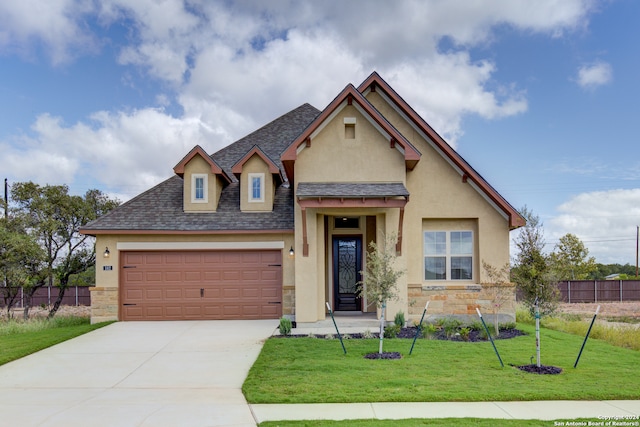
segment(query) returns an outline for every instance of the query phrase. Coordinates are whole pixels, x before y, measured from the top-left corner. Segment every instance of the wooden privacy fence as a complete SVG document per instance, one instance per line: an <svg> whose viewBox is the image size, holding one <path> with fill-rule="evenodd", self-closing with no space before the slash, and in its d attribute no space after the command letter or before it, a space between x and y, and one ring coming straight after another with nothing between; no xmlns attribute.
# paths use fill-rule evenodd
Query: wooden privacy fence
<svg viewBox="0 0 640 427"><path fill-rule="evenodd" d="M91 301L89 287L83 286L67 287L62 301L62 305L77 306L91 306ZM44 287L37 289L32 299L31 305L32 307L39 306L43 304L48 306L55 302L59 294L60 289L57 287ZM16 308L24 308L23 289L20 289L18 297L14 306ZM4 307L6 302L0 297L0 307Z"/></svg>
<svg viewBox="0 0 640 427"><path fill-rule="evenodd" d="M614 301L618 302L633 301L640 301L640 280L581 280L579 281L569 281L559 282L558 286L561 293L561 301L571 303L608 302Z"/></svg>

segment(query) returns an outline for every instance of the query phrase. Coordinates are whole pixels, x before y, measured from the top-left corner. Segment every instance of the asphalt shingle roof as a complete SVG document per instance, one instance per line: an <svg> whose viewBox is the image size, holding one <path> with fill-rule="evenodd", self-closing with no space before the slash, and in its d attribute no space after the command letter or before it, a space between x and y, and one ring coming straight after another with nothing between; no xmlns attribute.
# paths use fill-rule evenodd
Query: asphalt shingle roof
<svg viewBox="0 0 640 427"><path fill-rule="evenodd" d="M332 198L353 198L396 197L408 197L409 193L405 186L401 183L300 183L297 188L296 197L306 197L311 198L315 197Z"/></svg>
<svg viewBox="0 0 640 427"><path fill-rule="evenodd" d="M321 112L309 104L304 104L230 145L218 151L211 156L235 182L231 169L255 144L277 165L280 170L284 171L280 158L282 153L299 134L303 132Z"/></svg>
<svg viewBox="0 0 640 427"><path fill-rule="evenodd" d="M183 179L177 175L172 177L118 207L109 213L88 224L82 228L84 232L116 230L143 231L175 231L274 230L290 230L294 228L293 190L289 186L287 181L276 189L273 210L269 212L240 212L240 185L230 169L256 144L283 172L280 155L295 138L313 121L320 111L307 103L280 117L245 137L215 153L211 156L232 179L232 183L223 188L216 213L184 213L183 208Z"/></svg>

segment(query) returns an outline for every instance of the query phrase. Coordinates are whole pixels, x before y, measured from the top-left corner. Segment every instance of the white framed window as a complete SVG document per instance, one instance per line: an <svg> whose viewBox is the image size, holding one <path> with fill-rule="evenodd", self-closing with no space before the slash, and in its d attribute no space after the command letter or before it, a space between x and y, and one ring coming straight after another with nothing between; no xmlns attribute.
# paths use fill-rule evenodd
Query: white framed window
<svg viewBox="0 0 640 427"><path fill-rule="evenodd" d="M472 280L473 276L473 231L424 231L424 281L437 280Z"/></svg>
<svg viewBox="0 0 640 427"><path fill-rule="evenodd" d="M264 202L264 173L248 173L248 202Z"/></svg>
<svg viewBox="0 0 640 427"><path fill-rule="evenodd" d="M208 176L205 174L192 174L191 179L191 199L192 203L208 203Z"/></svg>

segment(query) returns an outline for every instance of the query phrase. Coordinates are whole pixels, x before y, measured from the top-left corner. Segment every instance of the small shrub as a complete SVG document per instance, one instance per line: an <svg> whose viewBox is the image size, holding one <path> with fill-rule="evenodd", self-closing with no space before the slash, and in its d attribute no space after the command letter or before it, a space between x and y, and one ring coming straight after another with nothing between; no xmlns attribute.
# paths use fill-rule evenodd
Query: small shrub
<svg viewBox="0 0 640 427"><path fill-rule="evenodd" d="M392 325L386 326L384 330L384 338L396 338L399 333L400 333L401 328L398 324L394 324Z"/></svg>
<svg viewBox="0 0 640 427"><path fill-rule="evenodd" d="M463 327L459 329L459 333L462 340L465 341L469 341L471 329L467 327Z"/></svg>
<svg viewBox="0 0 640 427"><path fill-rule="evenodd" d="M366 329L362 334L364 339L370 339L374 337L372 331L368 329Z"/></svg>
<svg viewBox="0 0 640 427"><path fill-rule="evenodd" d="M482 340L488 340L488 335L486 329L481 324L481 329L478 330L478 338Z"/></svg>
<svg viewBox="0 0 640 427"><path fill-rule="evenodd" d="M499 325L500 329L505 330L512 330L517 328L517 326L515 322L507 322Z"/></svg>
<svg viewBox="0 0 640 427"><path fill-rule="evenodd" d="M344 340L348 340L352 339L352 336L349 334L343 334L342 337Z"/></svg>
<svg viewBox="0 0 640 427"><path fill-rule="evenodd" d="M291 320L287 318L283 317L280 320L279 326L279 330L280 334L284 336L288 336L291 334L292 324Z"/></svg>
<svg viewBox="0 0 640 427"><path fill-rule="evenodd" d="M329 333L330 334L326 334L324 337L325 340L331 340L335 339L335 336L334 335Z"/></svg>
<svg viewBox="0 0 640 427"><path fill-rule="evenodd" d="M531 314L528 309L525 308L521 305L520 304L516 310L516 321L519 322L527 324L534 325L535 324L535 320L533 316Z"/></svg>
<svg viewBox="0 0 640 427"><path fill-rule="evenodd" d="M394 318L394 324L400 327L400 328L404 327L405 323L405 316L403 311L398 311L400 312L397 312Z"/></svg>
<svg viewBox="0 0 640 427"><path fill-rule="evenodd" d="M462 324L463 323L459 320L454 318L446 318L442 325L442 327L448 339L455 335Z"/></svg>
<svg viewBox="0 0 640 427"><path fill-rule="evenodd" d="M426 323L428 324L423 325L422 332L422 337L428 339L433 339L438 331L437 326L431 323Z"/></svg>
<svg viewBox="0 0 640 427"><path fill-rule="evenodd" d="M470 324L468 326L471 330L478 331L483 331L484 329L484 327L481 321L479 320L475 320L477 321L474 321Z"/></svg>

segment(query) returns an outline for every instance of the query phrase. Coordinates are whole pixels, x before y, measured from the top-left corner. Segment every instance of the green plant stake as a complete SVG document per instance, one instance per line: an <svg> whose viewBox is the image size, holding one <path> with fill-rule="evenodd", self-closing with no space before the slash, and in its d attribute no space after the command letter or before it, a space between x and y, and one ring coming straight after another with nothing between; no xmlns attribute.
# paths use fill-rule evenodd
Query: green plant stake
<svg viewBox="0 0 640 427"><path fill-rule="evenodd" d="M574 368L576 368L579 361L582 353L586 344L588 338L597 316L600 308L600 305L598 305L595 313L593 317L584 340L582 344L581 348L574 365Z"/></svg>
<svg viewBox="0 0 640 427"><path fill-rule="evenodd" d="M344 352L344 354L348 354L347 353L346 349L343 343L342 337L339 331L333 315L333 312L328 302L326 302L326 305L333 322L335 328Z"/></svg>
<svg viewBox="0 0 640 427"><path fill-rule="evenodd" d="M411 355L416 341L420 333L421 333L422 325L429 303L429 301L427 301L419 324L411 347L409 355Z"/></svg>
<svg viewBox="0 0 640 427"><path fill-rule="evenodd" d="M499 360L502 367L504 367L503 361L502 360L499 354L491 335L479 309L477 307L476 310L478 314L486 332L490 340L494 350Z"/></svg>

